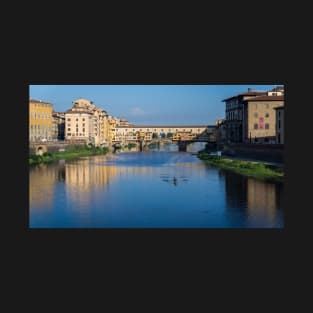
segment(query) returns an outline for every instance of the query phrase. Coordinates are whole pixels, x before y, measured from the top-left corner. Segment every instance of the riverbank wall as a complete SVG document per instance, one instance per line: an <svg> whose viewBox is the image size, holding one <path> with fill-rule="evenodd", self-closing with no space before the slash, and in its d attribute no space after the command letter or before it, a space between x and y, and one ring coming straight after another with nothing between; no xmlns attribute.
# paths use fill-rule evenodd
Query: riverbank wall
<svg viewBox="0 0 313 313"><path fill-rule="evenodd" d="M252 158L269 162L275 162L284 163L284 145L280 144L247 144L235 143L224 145L223 151L223 155L230 156L242 157L247 158Z"/></svg>

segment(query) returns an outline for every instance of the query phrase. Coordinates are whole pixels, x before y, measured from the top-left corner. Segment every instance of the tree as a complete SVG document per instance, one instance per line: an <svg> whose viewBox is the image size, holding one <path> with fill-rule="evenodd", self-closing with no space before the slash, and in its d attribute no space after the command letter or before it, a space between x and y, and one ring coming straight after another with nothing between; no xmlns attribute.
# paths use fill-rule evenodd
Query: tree
<svg viewBox="0 0 313 313"><path fill-rule="evenodd" d="M158 134L157 133L153 133L152 137L153 139L157 139L158 138Z"/></svg>
<svg viewBox="0 0 313 313"><path fill-rule="evenodd" d="M165 133L161 133L161 138L165 138Z"/></svg>
<svg viewBox="0 0 313 313"><path fill-rule="evenodd" d="M173 134L169 132L169 134L168 132L166 137L168 138L172 138L173 136Z"/></svg>

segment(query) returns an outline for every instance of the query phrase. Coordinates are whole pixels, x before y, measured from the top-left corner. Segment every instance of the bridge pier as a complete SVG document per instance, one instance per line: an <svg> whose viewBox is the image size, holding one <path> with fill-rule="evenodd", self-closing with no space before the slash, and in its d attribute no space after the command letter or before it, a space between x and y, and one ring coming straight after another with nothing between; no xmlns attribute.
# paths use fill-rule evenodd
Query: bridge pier
<svg viewBox="0 0 313 313"><path fill-rule="evenodd" d="M187 150L187 145L186 141L178 141L178 150L181 152L186 152Z"/></svg>

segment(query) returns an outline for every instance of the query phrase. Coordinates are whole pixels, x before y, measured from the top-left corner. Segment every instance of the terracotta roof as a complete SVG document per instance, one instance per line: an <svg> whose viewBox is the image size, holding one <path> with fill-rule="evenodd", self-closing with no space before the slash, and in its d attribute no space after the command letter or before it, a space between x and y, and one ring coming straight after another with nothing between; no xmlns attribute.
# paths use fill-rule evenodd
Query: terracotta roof
<svg viewBox="0 0 313 313"><path fill-rule="evenodd" d="M267 96L258 96L244 100L245 102L256 101L284 101L284 97L283 95L279 96L269 96L265 95Z"/></svg>
<svg viewBox="0 0 313 313"><path fill-rule="evenodd" d="M273 108L276 110L277 109L284 109L286 107L282 106L277 107Z"/></svg>
<svg viewBox="0 0 313 313"><path fill-rule="evenodd" d="M29 102L41 103L50 104L51 104L51 103L39 100L31 99L29 99Z"/></svg>
<svg viewBox="0 0 313 313"><path fill-rule="evenodd" d="M236 98L240 96L250 96L265 95L268 93L264 91L249 91L247 92L241 93L236 95L223 100L221 101L224 102L231 99Z"/></svg>
<svg viewBox="0 0 313 313"><path fill-rule="evenodd" d="M65 113L70 113L75 114L86 113L91 114L93 113L87 110L75 111L77 110L67 109L69 110L65 111Z"/></svg>
<svg viewBox="0 0 313 313"><path fill-rule="evenodd" d="M275 91L273 92L278 91L284 91L284 87L282 86L278 86L274 88L270 91Z"/></svg>

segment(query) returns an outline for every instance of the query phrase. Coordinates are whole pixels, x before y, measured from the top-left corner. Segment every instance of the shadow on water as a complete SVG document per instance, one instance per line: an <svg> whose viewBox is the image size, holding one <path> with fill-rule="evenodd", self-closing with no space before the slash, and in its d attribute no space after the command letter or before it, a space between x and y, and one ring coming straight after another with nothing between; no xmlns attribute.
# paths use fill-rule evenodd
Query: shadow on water
<svg viewBox="0 0 313 313"><path fill-rule="evenodd" d="M190 153L162 151L164 152L138 152L124 153L108 156L98 156L67 162L63 161L53 164L36 166L30 169L30 182L29 186L31 227L177 227L219 227L223 228L268 227L283 227L282 202L284 186L280 183L270 183L260 181L231 172L213 167L201 161Z"/></svg>

